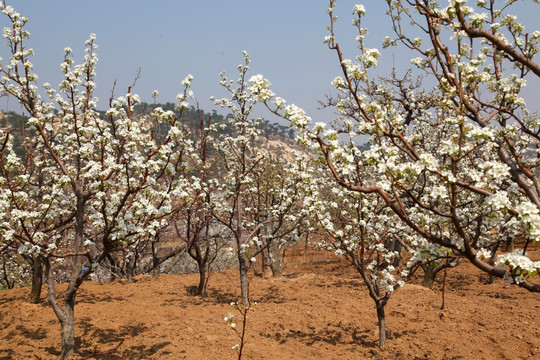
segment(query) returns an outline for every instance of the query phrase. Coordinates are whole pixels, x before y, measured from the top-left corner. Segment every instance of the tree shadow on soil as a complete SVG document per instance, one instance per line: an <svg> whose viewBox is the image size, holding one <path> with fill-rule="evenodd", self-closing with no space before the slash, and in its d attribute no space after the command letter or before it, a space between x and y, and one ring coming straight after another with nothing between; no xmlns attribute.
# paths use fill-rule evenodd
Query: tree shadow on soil
<svg viewBox="0 0 540 360"><path fill-rule="evenodd" d="M13 355L14 353L15 352L11 349L2 349L2 353L3 352L0 356L0 360L9 360L14 359Z"/></svg>
<svg viewBox="0 0 540 360"><path fill-rule="evenodd" d="M122 344L115 351L114 344L108 347L104 346L97 349L84 349L78 352L82 358L91 358L107 360L141 359L143 359L156 354L158 351L171 344L172 343L167 341L165 342L159 343L148 346L144 345L132 346L126 349L122 349ZM164 352L160 355L170 355L172 352ZM114 351L109 354L102 354L108 352L112 350ZM96 357L96 351L98 355Z"/></svg>
<svg viewBox="0 0 540 360"><path fill-rule="evenodd" d="M78 297L78 301L82 303L91 304L101 303L108 302L116 302L127 301L128 298L133 296L132 294L125 296L111 297L113 296L107 295L102 295L94 294L90 292L81 292L81 293Z"/></svg>
<svg viewBox="0 0 540 360"><path fill-rule="evenodd" d="M309 346L323 342L332 345L361 345L365 347L372 348L377 347L378 342L371 340L370 330L358 330L355 326L339 322L338 324L329 323L324 328L320 329L313 327L309 327L309 331L291 329L287 330L282 326L277 325L273 327L273 332L262 332L260 335L274 340L282 344L289 340L297 340L302 342Z"/></svg>
<svg viewBox="0 0 540 360"><path fill-rule="evenodd" d="M80 322L83 329L83 336L89 338L89 341L83 341L81 336L75 337L75 347L79 349L78 354L83 358L91 358L95 351L102 352L115 347L119 343L127 336L132 334L137 335L147 329L144 325L140 327L134 326L122 327L118 330L114 329L96 329L90 331L93 327L88 318L84 318L80 320ZM44 349L49 355L60 356L60 344L57 346L51 346ZM120 359L123 357L115 357L116 355L110 353L110 357L98 357L101 359Z"/></svg>
<svg viewBox="0 0 540 360"><path fill-rule="evenodd" d="M199 305L202 303L202 297L198 295L194 295L189 293L188 287L184 287L186 292L183 294L174 291L162 292L156 292L161 300L161 305L172 306L178 307L184 309L190 304ZM188 296L191 300L187 301L184 295Z"/></svg>
<svg viewBox="0 0 540 360"><path fill-rule="evenodd" d="M60 344L57 345L59 346L51 346L44 348L44 352L45 352L56 357L58 357L61 355L60 348ZM76 339L76 345L77 343L77 337Z"/></svg>
<svg viewBox="0 0 540 360"><path fill-rule="evenodd" d="M77 355L83 358L94 358L96 353L101 354L111 351L110 354L99 355L97 358L102 359L112 359L143 358L153 355L166 346L171 342L166 342L150 345L138 345L123 349L121 342L127 337L137 337L149 330L149 327L142 323L131 325L125 325L115 329L106 328L106 329L95 328L89 317L79 319L77 327L82 328L82 336L75 339L76 345L79 350ZM55 356L60 356L59 347L44 348L48 353Z"/></svg>
<svg viewBox="0 0 540 360"><path fill-rule="evenodd" d="M41 340L47 338L47 330L41 327L29 329L22 325L16 325L14 330L12 330L2 339L5 341L14 341L15 336L22 340L17 341L19 345L24 345L28 343L27 339L34 340Z"/></svg>
<svg viewBox="0 0 540 360"><path fill-rule="evenodd" d="M218 303L229 303L238 301L239 297L239 296L228 291L217 289L209 289L207 292L207 299L213 299Z"/></svg>
<svg viewBox="0 0 540 360"><path fill-rule="evenodd" d="M257 302L262 303L270 303L281 304L286 302L286 300L283 296L283 293L278 289L280 288L274 285L272 285L268 288L267 288L262 296L261 295L257 301ZM292 301L296 300L295 298L290 300Z"/></svg>
<svg viewBox="0 0 540 360"><path fill-rule="evenodd" d="M390 340L400 338L403 336L413 336L418 333L417 332L415 329L409 329L399 332L394 332L388 329L387 330L387 339Z"/></svg>
<svg viewBox="0 0 540 360"><path fill-rule="evenodd" d="M269 326L269 331L259 333L264 337L273 339L281 345L290 340L297 340L309 346L319 343L329 344L334 346L339 345L351 345L355 347L360 345L365 348L378 348L378 338L374 338L371 329L359 329L352 324L344 324L340 322L338 323L329 323L322 329L318 329L310 326L308 331L302 330L287 329L281 324L276 323ZM387 339L390 340L399 338L405 336L413 336L418 332L412 329L396 332L387 329Z"/></svg>
<svg viewBox="0 0 540 360"><path fill-rule="evenodd" d="M9 339L10 335L14 335L18 333L28 339L38 340L45 339L47 336L47 331L43 328L40 327L35 329L29 329L25 327L22 325L17 325L15 328L16 331L17 332L13 331L8 334L6 338Z"/></svg>
<svg viewBox="0 0 540 360"><path fill-rule="evenodd" d="M0 306L1 306L12 303L16 301L27 301L28 295L29 294L13 295L8 292L8 291L3 291L2 296L0 296Z"/></svg>
<svg viewBox="0 0 540 360"><path fill-rule="evenodd" d="M135 337L140 335L149 329L149 327L142 323L134 325L127 325L121 326L117 329L103 329L97 328L90 322L91 318L85 317L78 320L78 326L82 328L82 336L90 338L93 343L104 344L118 342L124 339L126 336Z"/></svg>
<svg viewBox="0 0 540 360"><path fill-rule="evenodd" d="M457 290L467 290L471 288L471 287L476 288L477 285L472 278L462 274L456 273L455 272L453 277L448 277L446 281L448 289Z"/></svg>
<svg viewBox="0 0 540 360"><path fill-rule="evenodd" d="M496 290L490 291L486 290L484 291L479 291L478 294L480 296L484 296L497 299L508 300L518 300L518 297L516 296L505 294Z"/></svg>
<svg viewBox="0 0 540 360"><path fill-rule="evenodd" d="M293 272L291 273L283 274L282 280L283 279L292 279L297 278L303 274L299 272Z"/></svg>
<svg viewBox="0 0 540 360"><path fill-rule="evenodd" d="M343 287L348 288L361 288L362 290L366 289L361 280L359 279L354 279L350 280L340 280L333 283L333 286L339 288Z"/></svg>

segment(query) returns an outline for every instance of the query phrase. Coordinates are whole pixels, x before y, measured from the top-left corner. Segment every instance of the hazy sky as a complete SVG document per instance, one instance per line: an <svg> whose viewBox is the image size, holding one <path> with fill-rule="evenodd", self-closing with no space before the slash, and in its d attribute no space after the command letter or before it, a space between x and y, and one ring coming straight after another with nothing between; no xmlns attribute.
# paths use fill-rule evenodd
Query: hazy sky
<svg viewBox="0 0 540 360"><path fill-rule="evenodd" d="M27 29L32 34L28 45L35 50L34 64L40 83L48 82L55 86L61 81L60 65L64 47L69 46L74 50L76 62L82 60L84 44L90 33L96 33L98 46L97 95L100 100L99 109L106 109L114 80L118 80L115 95L122 95L133 81L137 68L141 66L141 76L134 90L143 100L152 101L151 92L155 89L159 91L158 102L173 101L181 88L181 80L188 74L194 74L193 89L202 108L208 111L214 109L208 98L226 96L219 84L219 71L227 70L229 79L236 79L236 66L242 62L242 50L248 51L251 56L251 75L261 73L271 81L274 93L304 108L315 121L330 120L331 114L317 112L318 102L331 90L330 81L340 73L336 55L323 44L328 20L326 0L166 0L145 1L137 0L52 0L48 1L28 0L7 0L8 4L30 19ZM389 22L385 14L386 0L365 0L364 2L368 15L364 25L370 30L370 46L379 48L383 38L390 33ZM338 39L349 58L355 55L355 30L351 23L354 0L339 0L336 7L338 17ZM385 52L385 60L379 67L381 71L388 71L393 63L408 64L408 57ZM0 47L0 55L7 58L6 47ZM2 27L8 25L2 17L0 23ZM531 3L537 13L540 8Z"/></svg>

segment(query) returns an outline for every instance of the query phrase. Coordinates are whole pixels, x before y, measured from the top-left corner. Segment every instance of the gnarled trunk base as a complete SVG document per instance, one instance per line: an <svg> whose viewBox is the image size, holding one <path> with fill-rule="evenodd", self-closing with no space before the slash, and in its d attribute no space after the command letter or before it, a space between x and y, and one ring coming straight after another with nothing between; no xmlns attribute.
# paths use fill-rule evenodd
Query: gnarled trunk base
<svg viewBox="0 0 540 360"><path fill-rule="evenodd" d="M385 317L384 304L377 304L377 315L378 319L379 335L379 347L382 348L385 344L386 340L386 336Z"/></svg>
<svg viewBox="0 0 540 360"><path fill-rule="evenodd" d="M41 293L43 282L43 262L39 256L34 256L30 261L32 273L32 279L31 290L29 298L29 302L33 304L39 303L41 299Z"/></svg>
<svg viewBox="0 0 540 360"><path fill-rule="evenodd" d="M73 356L75 352L75 345L74 322L74 308L70 304L66 304L63 306L64 318L61 322L61 360L67 359Z"/></svg>
<svg viewBox="0 0 540 360"><path fill-rule="evenodd" d="M204 265L199 265L199 283L196 290L196 295L201 295L199 296L206 297L207 295L207 282L208 278L207 276L207 272Z"/></svg>

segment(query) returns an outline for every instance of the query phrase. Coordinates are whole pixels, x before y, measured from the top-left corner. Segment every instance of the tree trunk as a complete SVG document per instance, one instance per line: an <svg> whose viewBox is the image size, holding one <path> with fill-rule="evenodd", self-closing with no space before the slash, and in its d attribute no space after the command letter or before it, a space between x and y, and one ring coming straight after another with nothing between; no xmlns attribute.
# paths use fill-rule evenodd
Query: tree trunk
<svg viewBox="0 0 540 360"><path fill-rule="evenodd" d="M66 303L63 307L64 318L61 321L61 360L67 359L74 356L75 347L74 324L74 301L71 303Z"/></svg>
<svg viewBox="0 0 540 360"><path fill-rule="evenodd" d="M376 306L377 306L377 312L379 331L379 347L381 348L385 345L386 339L385 317L384 306L385 306L384 302L378 302Z"/></svg>
<svg viewBox="0 0 540 360"><path fill-rule="evenodd" d="M134 277L135 275L135 265L134 265L136 260L133 256L132 258L126 258L124 264L125 272L124 270L125 276L126 280L127 278L128 283L132 284L135 283Z"/></svg>
<svg viewBox="0 0 540 360"><path fill-rule="evenodd" d="M31 290L29 298L29 303L36 304L40 302L40 299L43 281L43 263L41 258L38 254L38 256L33 256L28 259L31 266L32 276L32 281Z"/></svg>
<svg viewBox="0 0 540 360"><path fill-rule="evenodd" d="M281 263L280 265L278 260L276 263L271 263L272 277L275 278L283 278L283 274L281 268Z"/></svg>
<svg viewBox="0 0 540 360"><path fill-rule="evenodd" d="M207 283L207 272L205 264L199 264L199 283L196 291L196 295L201 295L202 297L206 297L207 295L206 289Z"/></svg>
<svg viewBox="0 0 540 360"><path fill-rule="evenodd" d="M308 262L307 257L308 257L309 243L309 231L306 235L304 247L304 263L306 263Z"/></svg>
<svg viewBox="0 0 540 360"><path fill-rule="evenodd" d="M402 259L401 252L402 248L402 244L394 238L392 238L388 237L385 241L385 245L384 243L385 248L389 250L390 251L397 252L397 256L393 259L392 264L394 267L398 267L401 263Z"/></svg>
<svg viewBox="0 0 540 360"><path fill-rule="evenodd" d="M267 248L264 254L266 261L266 265L271 268L273 278L283 278L282 269L282 260L278 257L281 249L278 243L277 245L275 240ZM264 273L264 267L263 270Z"/></svg>
<svg viewBox="0 0 540 360"><path fill-rule="evenodd" d="M114 281L116 279L120 279L124 277L118 265L111 254L110 254L105 257L109 260L110 264L110 272L111 278L110 276L110 281Z"/></svg>
<svg viewBox="0 0 540 360"><path fill-rule="evenodd" d="M8 272L6 268L6 258L4 255L2 263L3 276L3 278L4 279L0 280L0 284L2 284L8 289L12 289L14 286L14 281L11 281L10 283L9 279Z"/></svg>
<svg viewBox="0 0 540 360"><path fill-rule="evenodd" d="M244 306L247 307L250 305L249 298L249 293L248 274L248 268L244 254L240 254L239 259L240 284L241 292L241 300Z"/></svg>
<svg viewBox="0 0 540 360"><path fill-rule="evenodd" d="M152 276L156 278L159 277L160 273L160 269L159 248L159 243L156 241L152 241L152 261L153 265ZM156 237L157 239L157 234Z"/></svg>
<svg viewBox="0 0 540 360"><path fill-rule="evenodd" d="M268 262L267 249L263 249L261 252L261 278L264 279L266 278L265 275L267 264Z"/></svg>
<svg viewBox="0 0 540 360"><path fill-rule="evenodd" d="M282 263L279 257L275 258L271 255L270 261L268 262L271 270L272 272L272 277L275 278L281 278L283 277L282 268Z"/></svg>
<svg viewBox="0 0 540 360"><path fill-rule="evenodd" d="M61 359L63 360L74 356L75 350L74 321L74 309L76 294L76 292L82 281L82 279L74 275L65 292L64 301L62 305L59 304L55 289L55 283L52 276L53 270L50 263L50 259L45 259L45 265L47 277L48 291L48 299L61 325ZM80 271L81 267L79 266L75 269Z"/></svg>
<svg viewBox="0 0 540 360"><path fill-rule="evenodd" d="M443 281L442 288L442 297L441 310L444 310L445 308L445 296L446 292L445 290L446 286L447 268L445 268L444 271Z"/></svg>
<svg viewBox="0 0 540 360"><path fill-rule="evenodd" d="M48 292L48 299L61 325L61 359L63 360L74 356L75 352L74 319L74 309L77 292L83 281L91 272L87 272L84 277L82 273L83 263L83 257L79 255L72 257L72 268L71 279L65 292L63 304L59 304L55 289L55 283L53 277L53 269L48 258L44 259L47 274ZM81 195L80 191L77 191L77 207L75 219L75 238L73 246L74 252L79 252L82 247L84 235L84 209L85 199ZM104 258L107 254L106 251L100 259Z"/></svg>
<svg viewBox="0 0 540 360"><path fill-rule="evenodd" d="M134 276L132 271L128 271L127 274L127 281L129 284L133 284L135 283Z"/></svg>
<svg viewBox="0 0 540 360"><path fill-rule="evenodd" d="M508 252L510 252L514 250L514 238L512 237L506 241L506 247L505 251Z"/></svg>
<svg viewBox="0 0 540 360"><path fill-rule="evenodd" d="M431 289L434 283L435 277L437 273L434 266L433 266L429 263L422 265L422 268L424 272L424 277L421 285L430 289Z"/></svg>
<svg viewBox="0 0 540 360"><path fill-rule="evenodd" d="M488 263L492 266L496 265L495 264L495 259L496 253L500 244L501 243L496 243L491 252L491 255ZM493 284L495 280L495 278L493 274L490 274L489 279L489 284Z"/></svg>

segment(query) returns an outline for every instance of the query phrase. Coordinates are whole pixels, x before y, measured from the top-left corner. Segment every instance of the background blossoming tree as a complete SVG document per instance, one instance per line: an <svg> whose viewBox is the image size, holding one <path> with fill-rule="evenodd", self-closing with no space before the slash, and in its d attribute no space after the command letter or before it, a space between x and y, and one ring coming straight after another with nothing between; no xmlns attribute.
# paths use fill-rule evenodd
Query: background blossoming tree
<svg viewBox="0 0 540 360"><path fill-rule="evenodd" d="M193 294L197 295L206 296L207 283L211 272L211 266L225 246L229 238L229 231L215 219L212 213L216 191L220 188L219 174L222 168L215 144L218 138L218 125L211 116L206 117L199 112L196 119L189 119L189 142L193 144L193 150L186 153L186 161L188 165L184 167L181 176L186 183L186 190L189 194L186 204L175 213L172 218L176 234L185 245L187 253L197 264L199 275L199 283L194 289Z"/></svg>
<svg viewBox="0 0 540 360"><path fill-rule="evenodd" d="M210 201L214 204L212 213L216 220L226 227L230 232L232 240L236 247L239 269L241 296L241 301L246 308L250 306L249 295L248 271L257 254L253 240L264 223L269 223L271 219L262 219L256 216L256 188L254 184L255 174L261 170L262 162L265 156L256 145L262 132L259 125L262 120L252 118L253 108L256 102L248 86L247 73L249 69L249 55L244 52L244 63L238 66L239 78L236 82L225 77L225 73L221 73L221 84L229 93L231 97L214 100L216 104L232 112L226 123L221 126L222 131L216 144L216 148L222 165L222 173L219 181L220 185Z"/></svg>
<svg viewBox="0 0 540 360"><path fill-rule="evenodd" d="M288 246L294 246L300 238L308 229L309 208L315 200L312 181L314 168L308 154L299 150L282 148L270 150L276 153L267 155L262 164L261 171L255 175L255 184L257 197L256 208L256 216L262 221L269 219L273 220L262 226L254 241L257 250L262 252L265 266L269 267L272 273L272 277L282 277L283 260L280 256L281 252ZM263 268L263 277L265 269Z"/></svg>
<svg viewBox="0 0 540 360"><path fill-rule="evenodd" d="M284 238L293 231L294 225L298 223L298 218L293 215L293 208L297 203L303 182L302 175L297 175L302 169L302 157L296 165L279 168L284 165L276 163L283 160L272 159L272 155L261 146L262 118L252 119L254 107L259 100L256 81L247 78L249 67L249 55L244 51L244 63L238 66L239 78L236 82L230 80L222 73L221 85L229 92L230 98L215 99L216 104L232 112L226 123L220 126L221 132L216 143L217 154L220 158L219 164L223 170L218 181L220 185L210 199L213 204L212 215L230 231L231 237L236 247L239 267L241 295L242 302L245 307L249 307L249 293L247 271L255 260L257 255ZM283 181L270 184L271 190L263 183L269 180L274 169Z"/></svg>

